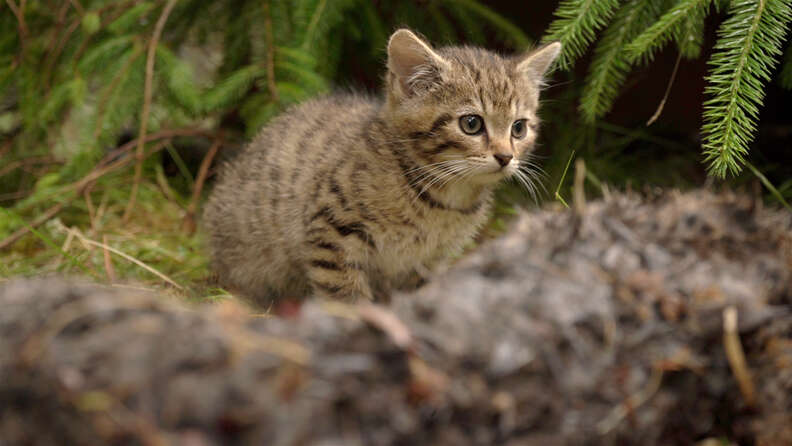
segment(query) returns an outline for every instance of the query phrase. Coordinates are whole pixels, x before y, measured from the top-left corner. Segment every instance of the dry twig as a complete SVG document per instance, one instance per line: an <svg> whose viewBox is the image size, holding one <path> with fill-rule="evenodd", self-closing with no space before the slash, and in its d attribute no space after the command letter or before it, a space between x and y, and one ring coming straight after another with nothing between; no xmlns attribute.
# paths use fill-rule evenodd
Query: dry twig
<svg viewBox="0 0 792 446"><path fill-rule="evenodd" d="M78 233L77 235L83 243L105 249L139 266L180 290L183 290L184 288L164 274L154 268L135 258L106 244L102 243L86 238Z"/></svg>
<svg viewBox="0 0 792 446"><path fill-rule="evenodd" d="M277 102L279 98L275 80L274 63L274 42L270 9L270 1L268 0L263 2L264 14L264 20L265 36L267 47L267 86L272 100Z"/></svg>
<svg viewBox="0 0 792 446"><path fill-rule="evenodd" d="M660 116L663 110L670 93L671 88L675 79L680 63L682 55L681 52L678 55L677 59L667 86L663 97L658 107L654 113L647 122L646 126L652 125Z"/></svg>
<svg viewBox="0 0 792 446"><path fill-rule="evenodd" d="M646 386L630 396L612 410L607 417L600 421L597 425L597 429L600 434L604 435L616 428L621 421L633 411L648 401L659 389L661 385L664 372L662 367L656 366L652 368L652 373Z"/></svg>
<svg viewBox="0 0 792 446"><path fill-rule="evenodd" d="M222 138L217 138L212 145L201 163L198 174L196 178L190 203L187 208L186 214L183 220L182 229L191 234L195 231L196 225L195 220L195 216L198 206L198 204L204 183L208 175L209 169L219 149L222 145Z"/></svg>
<svg viewBox="0 0 792 446"><path fill-rule="evenodd" d="M103 244L106 246L103 246L103 255L104 265L107 276L110 283L116 282L116 276L115 272L110 255L107 244L107 236L103 234Z"/></svg>
<svg viewBox="0 0 792 446"><path fill-rule="evenodd" d="M150 110L153 85L153 75L156 50L165 24L175 4L179 0L169 0L165 6L157 22L149 44L147 56L144 89L144 99L141 112L140 125L136 155L136 161L134 179L131 195L122 219L126 221L129 217L135 205L136 197L142 174L142 166L144 158L144 148Z"/></svg>
<svg viewBox="0 0 792 446"><path fill-rule="evenodd" d="M20 45L19 43L20 50L17 63L21 63L25 48L26 39L28 32L24 16L24 0L18 5L12 0L5 0L17 20L19 37Z"/></svg>
<svg viewBox="0 0 792 446"><path fill-rule="evenodd" d="M749 406L755 406L756 392L750 370L747 365L744 353L739 336L737 322L738 318L737 309L733 306L729 306L723 310L723 338L724 346L729 364L734 375L737 381L745 402Z"/></svg>
<svg viewBox="0 0 792 446"><path fill-rule="evenodd" d="M573 192L573 205L576 213L582 215L585 211L586 202L584 185L586 172L585 162L581 159L577 159L575 163L574 189Z"/></svg>

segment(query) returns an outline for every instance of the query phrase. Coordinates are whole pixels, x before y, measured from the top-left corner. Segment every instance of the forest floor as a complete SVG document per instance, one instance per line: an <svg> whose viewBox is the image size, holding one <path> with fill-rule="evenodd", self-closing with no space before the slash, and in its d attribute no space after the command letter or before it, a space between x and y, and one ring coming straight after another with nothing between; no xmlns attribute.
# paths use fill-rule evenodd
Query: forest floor
<svg viewBox="0 0 792 446"><path fill-rule="evenodd" d="M576 211L545 210L521 214L506 233L483 244L413 293L397 293L388 305L308 301L287 317L260 317L229 301L190 310L159 293L40 279L0 283L0 400L0 437L16 444L194 444L503 445L608 444L787 445L792 439L792 214L765 206L759 199L727 193L671 192L647 196L613 194L609 199L577 204ZM158 287L155 279L142 288Z"/></svg>

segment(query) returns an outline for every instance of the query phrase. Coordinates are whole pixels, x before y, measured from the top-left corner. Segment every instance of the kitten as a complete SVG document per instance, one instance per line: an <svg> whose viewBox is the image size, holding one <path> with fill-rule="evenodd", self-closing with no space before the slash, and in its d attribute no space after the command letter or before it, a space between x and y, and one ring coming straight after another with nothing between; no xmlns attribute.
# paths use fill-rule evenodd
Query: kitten
<svg viewBox="0 0 792 446"><path fill-rule="evenodd" d="M519 169L529 169L538 126L537 109L541 79L560 51L561 45L555 42L522 56L506 58L482 49L469 47L434 48L407 29L400 29L389 38L385 101L357 95L339 95L313 100L292 108L266 126L238 157L225 166L205 209L204 223L209 233L214 268L222 284L262 303L274 298L313 295L347 300L368 299L387 293L388 286L397 286L413 274L458 251L473 237L489 215L494 187L503 179L516 176L530 186L529 177Z"/></svg>

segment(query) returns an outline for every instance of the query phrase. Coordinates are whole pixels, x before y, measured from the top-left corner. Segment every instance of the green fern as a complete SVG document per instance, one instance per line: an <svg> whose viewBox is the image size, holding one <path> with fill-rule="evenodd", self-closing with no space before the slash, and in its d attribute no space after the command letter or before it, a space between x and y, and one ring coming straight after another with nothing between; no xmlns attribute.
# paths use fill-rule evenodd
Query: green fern
<svg viewBox="0 0 792 446"><path fill-rule="evenodd" d="M728 172L735 173L740 171L755 131L760 106L764 98L764 86L770 78L771 71L782 52L781 47L792 13L789 2L781 0L765 0L761 1L741 0L733 3L729 11L731 15L718 30L719 39L715 46L715 53L710 61L711 68L705 93L710 97L705 103L703 132L704 136L704 153L712 173L723 178Z"/></svg>

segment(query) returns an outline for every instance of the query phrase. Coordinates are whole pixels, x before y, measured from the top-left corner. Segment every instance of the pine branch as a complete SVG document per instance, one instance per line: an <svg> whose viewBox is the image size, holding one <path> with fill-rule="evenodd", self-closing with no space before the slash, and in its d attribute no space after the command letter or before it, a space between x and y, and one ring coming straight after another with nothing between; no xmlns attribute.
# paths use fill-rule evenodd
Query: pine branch
<svg viewBox="0 0 792 446"><path fill-rule="evenodd" d="M107 39L103 41L96 46L89 50L82 56L77 64L77 69L84 75L90 74L107 66L111 61L115 60L129 49L134 41L134 36L130 35L125 35Z"/></svg>
<svg viewBox="0 0 792 446"><path fill-rule="evenodd" d="M656 51L665 45L669 40L674 39L678 42L688 42L689 36L686 32L696 27L699 21L703 26L703 19L712 0L680 0L654 24L644 31L624 48L630 61L635 61L642 57L651 59ZM686 44L681 48L686 56L696 53L696 44Z"/></svg>
<svg viewBox="0 0 792 446"><path fill-rule="evenodd" d="M544 42L559 41L563 44L563 49L558 61L558 66L564 69L569 69L574 65L574 61L583 55L591 42L595 39L597 31L609 23L619 5L619 0L565 0L557 8L554 14L557 18L552 22L547 33L543 39Z"/></svg>
<svg viewBox="0 0 792 446"><path fill-rule="evenodd" d="M122 96L126 96L130 99L137 95L129 95L127 91L133 91L135 90L121 87L131 87L128 83L133 70L138 59L142 54L143 49L142 45L137 45L132 49L128 53L119 59L124 62L115 73L111 81L103 90L98 101L93 134L91 140L99 143L104 140L103 135L117 130L121 120L117 119L118 113L133 113L133 109L130 105L136 105L138 101L133 99L132 104L118 104L122 100Z"/></svg>
<svg viewBox="0 0 792 446"><path fill-rule="evenodd" d="M704 104L703 146L705 159L712 174L723 178L728 173L736 174L740 171L755 131L760 106L764 98L764 87L781 53L781 45L792 17L792 10L788 0L735 0L730 9L730 16L720 27L714 53L710 61L711 68L705 93L710 97Z"/></svg>
<svg viewBox="0 0 792 446"><path fill-rule="evenodd" d="M311 44L316 36L318 23L327 4L327 0L319 0L312 15L302 38L302 49L305 50L309 49Z"/></svg>
<svg viewBox="0 0 792 446"><path fill-rule="evenodd" d="M597 118L601 117L610 110L621 88L632 65L627 59L622 48L630 41L656 17L652 8L647 7L645 0L630 0L619 9L611 24L605 31L595 50L593 59L585 82L580 105L580 110L587 121L592 122Z"/></svg>
<svg viewBox="0 0 792 446"><path fill-rule="evenodd" d="M696 8L691 15L684 19L674 37L675 42L682 56L687 59L696 59L700 57L705 33L705 20L708 12L708 8Z"/></svg>
<svg viewBox="0 0 792 446"><path fill-rule="evenodd" d="M250 65L241 68L227 76L226 78L219 82L211 89L205 93L202 106L204 112L209 112L221 109L232 105L246 94L255 80L265 75L265 70L256 65Z"/></svg>
<svg viewBox="0 0 792 446"><path fill-rule="evenodd" d="M156 5L154 2L145 1L137 4L131 7L109 23L106 28L110 33L118 35L124 34L130 32L135 26L139 26L138 24Z"/></svg>

